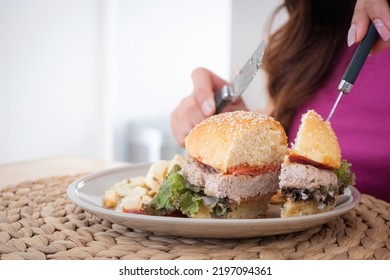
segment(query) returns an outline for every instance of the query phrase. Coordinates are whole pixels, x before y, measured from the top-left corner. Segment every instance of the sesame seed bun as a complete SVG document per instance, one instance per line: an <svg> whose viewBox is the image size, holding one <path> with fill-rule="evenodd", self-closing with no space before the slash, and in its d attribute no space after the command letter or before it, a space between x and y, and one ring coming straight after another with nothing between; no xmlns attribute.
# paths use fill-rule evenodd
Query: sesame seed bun
<svg viewBox="0 0 390 280"><path fill-rule="evenodd" d="M185 147L189 155L206 165L213 167L223 173L229 173L238 168L245 167L255 169L261 169L273 165L280 165L284 157L287 153L287 137L282 125L271 117L258 113L246 111L235 111L220 114L209 117L194 127L185 139Z"/></svg>
<svg viewBox="0 0 390 280"><path fill-rule="evenodd" d="M301 123L294 143L290 152L290 155L300 156L321 164L332 169L339 169L341 165L341 152L337 137L332 128L329 122L325 122L320 115L313 110L310 110L302 116Z"/></svg>
<svg viewBox="0 0 390 280"><path fill-rule="evenodd" d="M331 204L323 208L319 208L318 206L318 202L314 200L302 201L293 201L293 200L289 198L284 201L283 206L281 209L281 217L284 218L298 216L310 215L327 212L332 210L335 206L335 204Z"/></svg>
<svg viewBox="0 0 390 280"><path fill-rule="evenodd" d="M229 210L225 218L228 219L251 219L262 218L266 217L268 212L269 206L269 202L271 198L272 194L268 194L260 199L255 199L246 201L239 203L233 202L228 204L229 206ZM212 214L208 208L202 205L199 212L192 216L191 218L212 218Z"/></svg>
<svg viewBox="0 0 390 280"><path fill-rule="evenodd" d="M336 136L329 122L325 122L320 115L313 110L309 110L308 112L302 115L301 122L297 135L288 156L283 163L279 182L283 199L283 203L281 209L281 218L296 216L309 215L331 211L335 206L340 191L337 177L333 170L341 167L341 156L340 147Z"/></svg>

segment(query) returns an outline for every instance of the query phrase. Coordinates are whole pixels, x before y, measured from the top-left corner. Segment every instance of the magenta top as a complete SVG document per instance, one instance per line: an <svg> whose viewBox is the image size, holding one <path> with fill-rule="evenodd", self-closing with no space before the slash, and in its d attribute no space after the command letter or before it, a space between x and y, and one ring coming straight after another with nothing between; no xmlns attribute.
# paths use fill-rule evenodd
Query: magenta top
<svg viewBox="0 0 390 280"><path fill-rule="evenodd" d="M390 47L382 51L369 56L366 61L350 93L342 97L330 122L338 138L341 149L342 157L352 164L352 170L356 175L356 186L359 191L390 202L390 83ZM313 98L298 111L293 119L289 134L289 139L295 139L302 114L306 113L308 109L313 109L326 119L339 93L337 89L356 48L347 48L331 75L321 88L317 91Z"/></svg>

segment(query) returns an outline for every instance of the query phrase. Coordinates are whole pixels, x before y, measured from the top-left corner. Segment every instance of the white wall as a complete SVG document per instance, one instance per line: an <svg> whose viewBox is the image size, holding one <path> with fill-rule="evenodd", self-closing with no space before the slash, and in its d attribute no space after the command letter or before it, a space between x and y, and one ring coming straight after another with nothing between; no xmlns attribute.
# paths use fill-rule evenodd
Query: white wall
<svg viewBox="0 0 390 280"><path fill-rule="evenodd" d="M269 11L281 1L229 0L81 0L0 0L0 163L60 155L81 155L111 159L124 160L128 159L128 124L132 123L156 125L169 133L169 114L182 98L191 93L192 85L190 77L193 69L199 66L207 67L228 80L233 71L238 68L254 49L263 33L263 23ZM247 99L254 94L246 93Z"/></svg>
<svg viewBox="0 0 390 280"><path fill-rule="evenodd" d="M230 65L230 26L231 12L230 1L222 0L211 1L207 0L174 0L156 1L149 0L145 1L121 1L119 17L120 21L118 37L119 77L118 105L116 109L118 113L115 122L115 158L124 160L129 152L126 148L126 142L129 136L126 126L129 121L154 126L156 122L164 131L165 137L171 138L169 121L170 113L179 103L182 98L190 94L192 89L191 72L197 67L202 66L210 68L223 77L229 77Z"/></svg>
<svg viewBox="0 0 390 280"><path fill-rule="evenodd" d="M267 29L270 17L274 11L283 1L281 0L233 0L232 2L231 49L231 75L234 75L245 63L261 41L267 39ZM267 99L266 79L264 71L260 69L252 82L245 92L243 98L247 106L252 110L264 111ZM287 18L283 13L274 20L273 27L279 26Z"/></svg>
<svg viewBox="0 0 390 280"><path fill-rule="evenodd" d="M60 154L76 154L100 157L101 144L99 140L100 130L100 30L100 2L92 0L66 0L35 0L31 1L15 0L0 0L0 7L0 156L0 162L18 161Z"/></svg>

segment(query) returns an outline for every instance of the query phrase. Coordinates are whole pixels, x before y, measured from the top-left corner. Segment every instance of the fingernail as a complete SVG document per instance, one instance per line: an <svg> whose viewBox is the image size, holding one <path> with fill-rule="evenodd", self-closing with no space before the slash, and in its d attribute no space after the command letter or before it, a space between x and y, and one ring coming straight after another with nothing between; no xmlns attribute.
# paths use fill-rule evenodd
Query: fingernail
<svg viewBox="0 0 390 280"><path fill-rule="evenodd" d="M384 24L382 20L378 19L374 19L373 22L379 34L384 41L386 41L390 39L390 32L387 28L385 24Z"/></svg>
<svg viewBox="0 0 390 280"><path fill-rule="evenodd" d="M348 47L352 46L356 41L356 25L354 24L352 24L348 32L347 39L347 41Z"/></svg>
<svg viewBox="0 0 390 280"><path fill-rule="evenodd" d="M211 115L213 111L213 107L212 103L208 100L205 100L202 104L202 108L201 108L204 114L207 116Z"/></svg>

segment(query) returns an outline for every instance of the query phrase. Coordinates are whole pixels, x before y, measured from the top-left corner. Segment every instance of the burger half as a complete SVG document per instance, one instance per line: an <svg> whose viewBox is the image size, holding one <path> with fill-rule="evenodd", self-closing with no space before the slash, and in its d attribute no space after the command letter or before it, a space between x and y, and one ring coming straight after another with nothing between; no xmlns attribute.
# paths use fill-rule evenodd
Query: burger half
<svg viewBox="0 0 390 280"><path fill-rule="evenodd" d="M301 123L295 140L291 148L282 165L280 177L280 188L283 200L281 212L281 217L297 216L314 214L329 211L335 207L338 196L343 193L345 187L349 186L354 184L355 178L354 174L350 170L350 164L341 159L341 153L339 144L336 135L331 127L330 123L323 121L322 117L312 110L310 110L302 116Z"/></svg>
<svg viewBox="0 0 390 280"><path fill-rule="evenodd" d="M157 215L168 215L179 212L189 217L204 218L255 218L264 217L268 209L270 199L278 190L281 164L287 153L287 137L282 126L272 118L258 113L243 111L237 111L215 115L208 118L193 128L185 140L185 147L188 153L185 162L170 173L151 203L146 206L146 213Z"/></svg>

